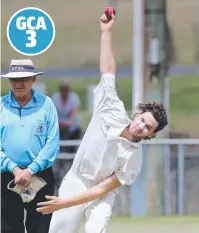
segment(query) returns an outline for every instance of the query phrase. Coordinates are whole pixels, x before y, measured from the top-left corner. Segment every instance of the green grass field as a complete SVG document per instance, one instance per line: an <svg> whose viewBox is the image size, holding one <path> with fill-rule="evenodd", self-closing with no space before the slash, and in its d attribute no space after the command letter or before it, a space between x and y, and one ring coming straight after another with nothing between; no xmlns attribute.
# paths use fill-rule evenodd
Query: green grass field
<svg viewBox="0 0 199 233"><path fill-rule="evenodd" d="M199 123L198 125L199 117L199 76L185 76L185 77L175 78L170 78L171 102L171 131L177 133L182 133L188 137L199 137ZM73 90L80 96L81 104L81 108L80 110L83 123L83 128L86 128L90 118L86 111L86 107L87 89L88 85L97 84L98 79L91 79L81 78L83 79L71 80L71 85ZM117 86L118 94L125 104L127 111L131 112L131 92L132 83L131 79L123 78L119 78L117 81ZM50 97L57 89L58 85L58 81L55 79L37 79L40 81L45 82L47 89L47 93ZM1 89L2 95L6 94L9 89L9 82L3 79Z"/></svg>
<svg viewBox="0 0 199 233"><path fill-rule="evenodd" d="M199 76L185 76L178 78L178 77L170 79L171 101L171 111L174 113L180 113L190 115L194 115L199 113ZM74 91L78 94L81 100L81 110L85 110L87 103L86 104L87 98L87 87L90 85L95 85L99 82L99 78L94 79L83 78L79 79L71 79L70 81L73 92ZM124 102L127 109L131 109L132 89L132 81L130 78L118 78L116 83L117 87L117 91L119 96ZM51 96L58 90L58 86L59 82L56 78L52 79L44 79L38 78L37 81L40 82L40 81L45 83L47 90L47 95ZM8 80L2 80L1 91L2 95L4 95L8 92L9 88L9 84Z"/></svg>
<svg viewBox="0 0 199 233"><path fill-rule="evenodd" d="M154 217L140 218L120 217L112 218L108 226L108 228L107 233L144 233L148 232L149 233L198 233L199 231L199 217L177 217L171 216L173 217ZM84 227L82 223L82 227L80 233L84 233Z"/></svg>

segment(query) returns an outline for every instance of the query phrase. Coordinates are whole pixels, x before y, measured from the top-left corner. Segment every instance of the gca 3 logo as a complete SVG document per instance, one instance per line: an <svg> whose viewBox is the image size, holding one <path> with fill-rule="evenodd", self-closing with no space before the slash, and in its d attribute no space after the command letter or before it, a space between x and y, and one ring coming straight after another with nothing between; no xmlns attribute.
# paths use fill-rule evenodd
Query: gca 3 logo
<svg viewBox="0 0 199 233"><path fill-rule="evenodd" d="M52 19L46 12L42 10L37 8L30 7L28 8L24 8L15 13L11 18L8 23L7 28L7 37L10 44L16 51L24 55L33 56L38 55L46 51L52 44L54 40L55 36L55 28L54 23Z"/></svg>

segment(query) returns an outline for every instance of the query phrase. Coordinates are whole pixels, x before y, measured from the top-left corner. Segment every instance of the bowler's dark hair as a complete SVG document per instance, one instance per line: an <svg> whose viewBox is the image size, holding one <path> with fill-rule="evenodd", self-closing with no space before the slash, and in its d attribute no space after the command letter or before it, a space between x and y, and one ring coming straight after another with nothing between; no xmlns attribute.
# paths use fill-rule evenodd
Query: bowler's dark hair
<svg viewBox="0 0 199 233"><path fill-rule="evenodd" d="M158 125L154 132L155 133L162 130L168 123L168 117L166 111L166 110L163 105L163 104L155 102L151 102L151 103L144 104L140 103L138 104L137 108L140 114L144 113L145 112L151 112L153 116L158 123Z"/></svg>

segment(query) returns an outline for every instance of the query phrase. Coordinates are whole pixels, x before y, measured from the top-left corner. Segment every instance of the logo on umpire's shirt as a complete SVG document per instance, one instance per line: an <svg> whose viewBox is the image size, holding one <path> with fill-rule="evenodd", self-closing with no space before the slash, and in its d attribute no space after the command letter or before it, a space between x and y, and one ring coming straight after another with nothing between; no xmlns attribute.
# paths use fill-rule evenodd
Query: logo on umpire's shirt
<svg viewBox="0 0 199 233"><path fill-rule="evenodd" d="M39 123L39 124L36 130L36 135L44 135L45 131L45 128L44 123Z"/></svg>
<svg viewBox="0 0 199 233"><path fill-rule="evenodd" d="M55 28L54 23L50 16L44 11L40 9L32 7L24 8L15 13L11 18L8 23L7 28L7 37L10 44L16 51L24 55L33 56L41 54L47 50L52 44L54 40L55 36Z"/></svg>

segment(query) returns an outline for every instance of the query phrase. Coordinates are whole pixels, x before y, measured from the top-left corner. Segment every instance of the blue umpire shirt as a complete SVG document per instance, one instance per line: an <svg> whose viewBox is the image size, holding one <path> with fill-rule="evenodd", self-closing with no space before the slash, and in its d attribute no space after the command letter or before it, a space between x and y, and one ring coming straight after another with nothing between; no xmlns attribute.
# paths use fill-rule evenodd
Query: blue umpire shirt
<svg viewBox="0 0 199 233"><path fill-rule="evenodd" d="M34 90L32 90L32 97L28 104L21 108L19 104L15 99L11 91L5 96L1 98L0 107L1 120L0 124L1 134L1 172L13 172L14 167L18 166L24 168L28 167L35 173L46 169L52 165L59 151L59 129L57 112L53 103L49 97L40 94Z"/></svg>

